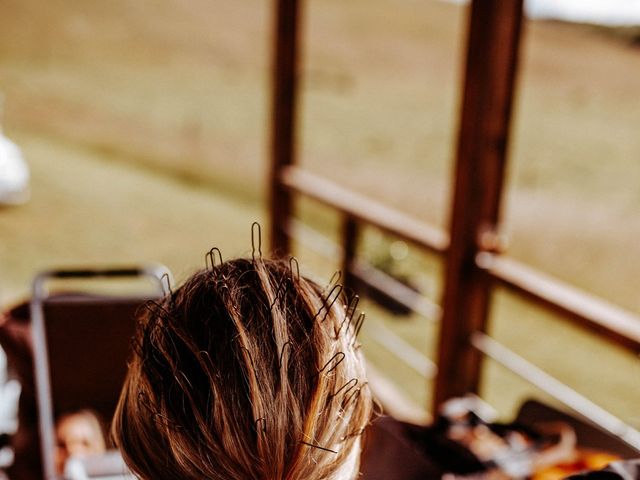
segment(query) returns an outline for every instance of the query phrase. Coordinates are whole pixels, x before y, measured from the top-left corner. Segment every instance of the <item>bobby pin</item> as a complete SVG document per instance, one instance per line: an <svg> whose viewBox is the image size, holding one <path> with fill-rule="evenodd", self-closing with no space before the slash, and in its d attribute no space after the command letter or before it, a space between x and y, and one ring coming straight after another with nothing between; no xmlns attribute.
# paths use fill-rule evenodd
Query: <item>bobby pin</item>
<svg viewBox="0 0 640 480"><path fill-rule="evenodd" d="M322 292L322 296L326 292L336 283L341 279L342 273L340 270L336 270L330 279L329 282Z"/></svg>
<svg viewBox="0 0 640 480"><path fill-rule="evenodd" d="M332 453L337 454L338 452L334 450L324 447L323 447L313 444L304 441L300 441L300 443L315 448Z"/></svg>
<svg viewBox="0 0 640 480"><path fill-rule="evenodd" d="M323 298L323 304L314 317L314 321L324 310L324 315L321 321L319 322L323 323L329 313L331 308L341 294L343 288L342 285L336 284L329 293L326 298Z"/></svg>
<svg viewBox="0 0 640 480"><path fill-rule="evenodd" d="M363 325L365 318L365 313L361 312L356 321L354 325L354 343L357 338Z"/></svg>
<svg viewBox="0 0 640 480"><path fill-rule="evenodd" d="M145 393L140 391L139 393L138 391L138 400L141 404L150 414L155 415L155 411L151 406L150 404Z"/></svg>
<svg viewBox="0 0 640 480"><path fill-rule="evenodd" d="M158 353L158 346L159 342L157 336L157 331L158 327L157 323L155 323L144 330L144 337L140 342L136 342L134 347L140 354L143 361L148 367L153 369L159 376L163 375L158 370L158 366L164 366L165 360L163 356Z"/></svg>
<svg viewBox="0 0 640 480"><path fill-rule="evenodd" d="M287 341L283 346L280 353L279 362L279 368L281 372L282 370L283 363L283 359L285 352L286 349L288 346L290 351L291 347L291 342L289 341Z"/></svg>
<svg viewBox="0 0 640 480"><path fill-rule="evenodd" d="M335 362L335 364L328 370L324 373L329 373L332 371L345 359L346 355L342 352L337 352L318 372L318 374L323 373L328 366L339 356L341 356L339 360Z"/></svg>
<svg viewBox="0 0 640 480"><path fill-rule="evenodd" d="M285 278L283 277L280 281L276 289L276 290L273 301L270 306L270 310L272 310L275 305L281 298L286 292Z"/></svg>
<svg viewBox="0 0 640 480"><path fill-rule="evenodd" d="M219 260L218 266L223 263L221 252L218 247L213 247L205 256L205 264L207 269L213 272L216 265L216 256L213 254L217 252L217 260Z"/></svg>
<svg viewBox="0 0 640 480"><path fill-rule="evenodd" d="M180 387L184 393L181 395L182 411L186 412L185 402L187 395L191 400L191 392L194 390L190 382L181 370L179 372L187 382L191 388L190 389L186 389L182 382L179 378L177 374L174 373L174 378L176 382Z"/></svg>
<svg viewBox="0 0 640 480"><path fill-rule="evenodd" d="M188 378L185 373L181 370L179 370L180 375L183 377L188 384L191 390L193 390L193 386ZM181 383L180 381L179 383ZM177 381L177 378L176 379Z"/></svg>
<svg viewBox="0 0 640 480"><path fill-rule="evenodd" d="M342 403L341 408L344 410L351 402L359 397L361 392L362 387L357 389L352 392L347 396L345 396L345 398Z"/></svg>
<svg viewBox="0 0 640 480"><path fill-rule="evenodd" d="M200 350L198 353L200 357L206 357L208 362L212 367L213 365L213 363L210 356L209 352L205 350Z"/></svg>
<svg viewBox="0 0 640 480"><path fill-rule="evenodd" d="M358 379L354 377L355 378L353 378L347 382L334 393L327 398L331 399L337 396L344 390L345 390L344 394L346 398L350 391L356 387L358 383Z"/></svg>
<svg viewBox="0 0 640 480"><path fill-rule="evenodd" d="M261 417L261 418L256 419L254 423L254 427L256 432L260 431L265 432L266 432L267 422L266 424L266 419L265 417ZM262 427L259 431L258 424L258 423L262 423Z"/></svg>
<svg viewBox="0 0 640 480"><path fill-rule="evenodd" d="M156 413L153 413L154 417L154 421L158 422L160 418L162 420L161 422L164 426L169 427L176 429L183 429L183 426L173 421L164 415L158 412L154 412Z"/></svg>
<svg viewBox="0 0 640 480"><path fill-rule="evenodd" d="M348 438L359 436L361 436L364 432L366 429L367 428L362 428L358 430L357 430L354 432L347 434L339 439L342 441L344 441Z"/></svg>
<svg viewBox="0 0 640 480"><path fill-rule="evenodd" d="M171 281L168 273L165 273L161 276L160 281L161 285L165 296L168 295L173 298L173 292L171 286Z"/></svg>
<svg viewBox="0 0 640 480"><path fill-rule="evenodd" d="M151 300L144 304L144 308L150 312L155 317L159 317L165 320L170 319L172 315L158 302L155 300Z"/></svg>
<svg viewBox="0 0 640 480"><path fill-rule="evenodd" d="M241 345L240 348L246 352L249 358L250 363L253 371L254 378L258 379L257 378L257 374L254 362L251 353L247 347Z"/></svg>
<svg viewBox="0 0 640 480"><path fill-rule="evenodd" d="M197 355L198 359L198 363L200 364L202 370L206 373L208 372L219 379L220 379L220 372L215 367L208 351L204 350L199 350Z"/></svg>
<svg viewBox="0 0 640 480"><path fill-rule="evenodd" d="M147 397L143 392L138 392L138 398L143 407L154 417L154 421L158 421L158 419L162 419L163 426L172 427L178 429L183 429L182 425L179 424L159 412L155 411L151 406L149 401Z"/></svg>
<svg viewBox="0 0 640 480"><path fill-rule="evenodd" d="M154 301L144 303L144 308L149 312L151 316L148 322L144 326L144 341L150 341L152 344L156 344L156 336L162 322L166 325L170 324L171 314L166 309Z"/></svg>
<svg viewBox="0 0 640 480"><path fill-rule="evenodd" d="M347 332L351 324L352 320L357 308L359 301L359 295L355 295L351 297L345 311L345 316L336 334L336 339L341 332L346 321L347 323Z"/></svg>
<svg viewBox="0 0 640 480"><path fill-rule="evenodd" d="M255 263L256 257L256 252L258 253L260 260L262 257L261 245L262 243L261 232L261 228L259 222L253 222L251 229L252 251L252 258Z"/></svg>
<svg viewBox="0 0 640 480"><path fill-rule="evenodd" d="M299 264L297 258L293 256L292 255L289 259L289 267L291 275L291 278L293 282L299 282L300 278L300 273ZM295 276L294 273L294 264L295 266Z"/></svg>

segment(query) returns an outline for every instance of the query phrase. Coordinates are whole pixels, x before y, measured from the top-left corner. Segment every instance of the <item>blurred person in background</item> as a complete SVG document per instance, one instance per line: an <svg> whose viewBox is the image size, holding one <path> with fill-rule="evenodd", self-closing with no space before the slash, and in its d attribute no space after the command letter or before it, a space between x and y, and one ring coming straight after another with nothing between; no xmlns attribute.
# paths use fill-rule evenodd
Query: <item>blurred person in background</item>
<svg viewBox="0 0 640 480"><path fill-rule="evenodd" d="M106 452L106 443L102 423L96 413L88 409L84 409L62 415L56 423L56 450L55 455L56 471L61 475L64 471L65 465L68 458L102 454Z"/></svg>

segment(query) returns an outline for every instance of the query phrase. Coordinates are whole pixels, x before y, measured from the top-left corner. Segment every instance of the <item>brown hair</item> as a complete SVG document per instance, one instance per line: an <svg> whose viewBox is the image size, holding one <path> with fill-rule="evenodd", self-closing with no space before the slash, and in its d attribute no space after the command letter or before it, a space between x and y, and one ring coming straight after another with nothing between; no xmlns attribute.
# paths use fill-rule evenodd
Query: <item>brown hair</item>
<svg viewBox="0 0 640 480"><path fill-rule="evenodd" d="M354 309L346 307L338 285L323 293L318 285L292 271L289 265L280 261L238 259L198 272L174 293L148 308L141 318L134 343L134 353L113 423L114 440L134 473L144 479L246 479L277 480L352 479L358 476L360 437L371 416L372 403L355 337Z"/></svg>

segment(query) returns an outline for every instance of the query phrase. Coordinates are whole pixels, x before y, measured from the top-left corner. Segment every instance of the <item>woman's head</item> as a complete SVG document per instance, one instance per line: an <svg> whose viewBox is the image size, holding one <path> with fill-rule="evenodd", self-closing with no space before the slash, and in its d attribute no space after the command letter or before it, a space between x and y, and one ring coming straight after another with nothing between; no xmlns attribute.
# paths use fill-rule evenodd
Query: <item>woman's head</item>
<svg viewBox="0 0 640 480"><path fill-rule="evenodd" d="M354 308L346 307L338 286L325 291L290 269L290 265L279 261L238 259L197 273L175 292L148 308L142 316L134 344L134 352L113 425L115 440L132 470L143 479L351 479L358 475L360 436L371 416L371 398L355 340Z"/></svg>

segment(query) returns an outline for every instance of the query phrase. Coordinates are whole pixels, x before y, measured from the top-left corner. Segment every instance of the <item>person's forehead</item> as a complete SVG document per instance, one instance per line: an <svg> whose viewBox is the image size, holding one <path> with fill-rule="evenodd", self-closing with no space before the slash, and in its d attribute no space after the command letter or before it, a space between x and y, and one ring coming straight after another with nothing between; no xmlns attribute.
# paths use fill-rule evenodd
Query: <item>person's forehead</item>
<svg viewBox="0 0 640 480"><path fill-rule="evenodd" d="M58 431L63 434L89 434L89 435L93 434L94 429L90 422L87 419L80 416L74 416L63 419L60 423L58 427Z"/></svg>

